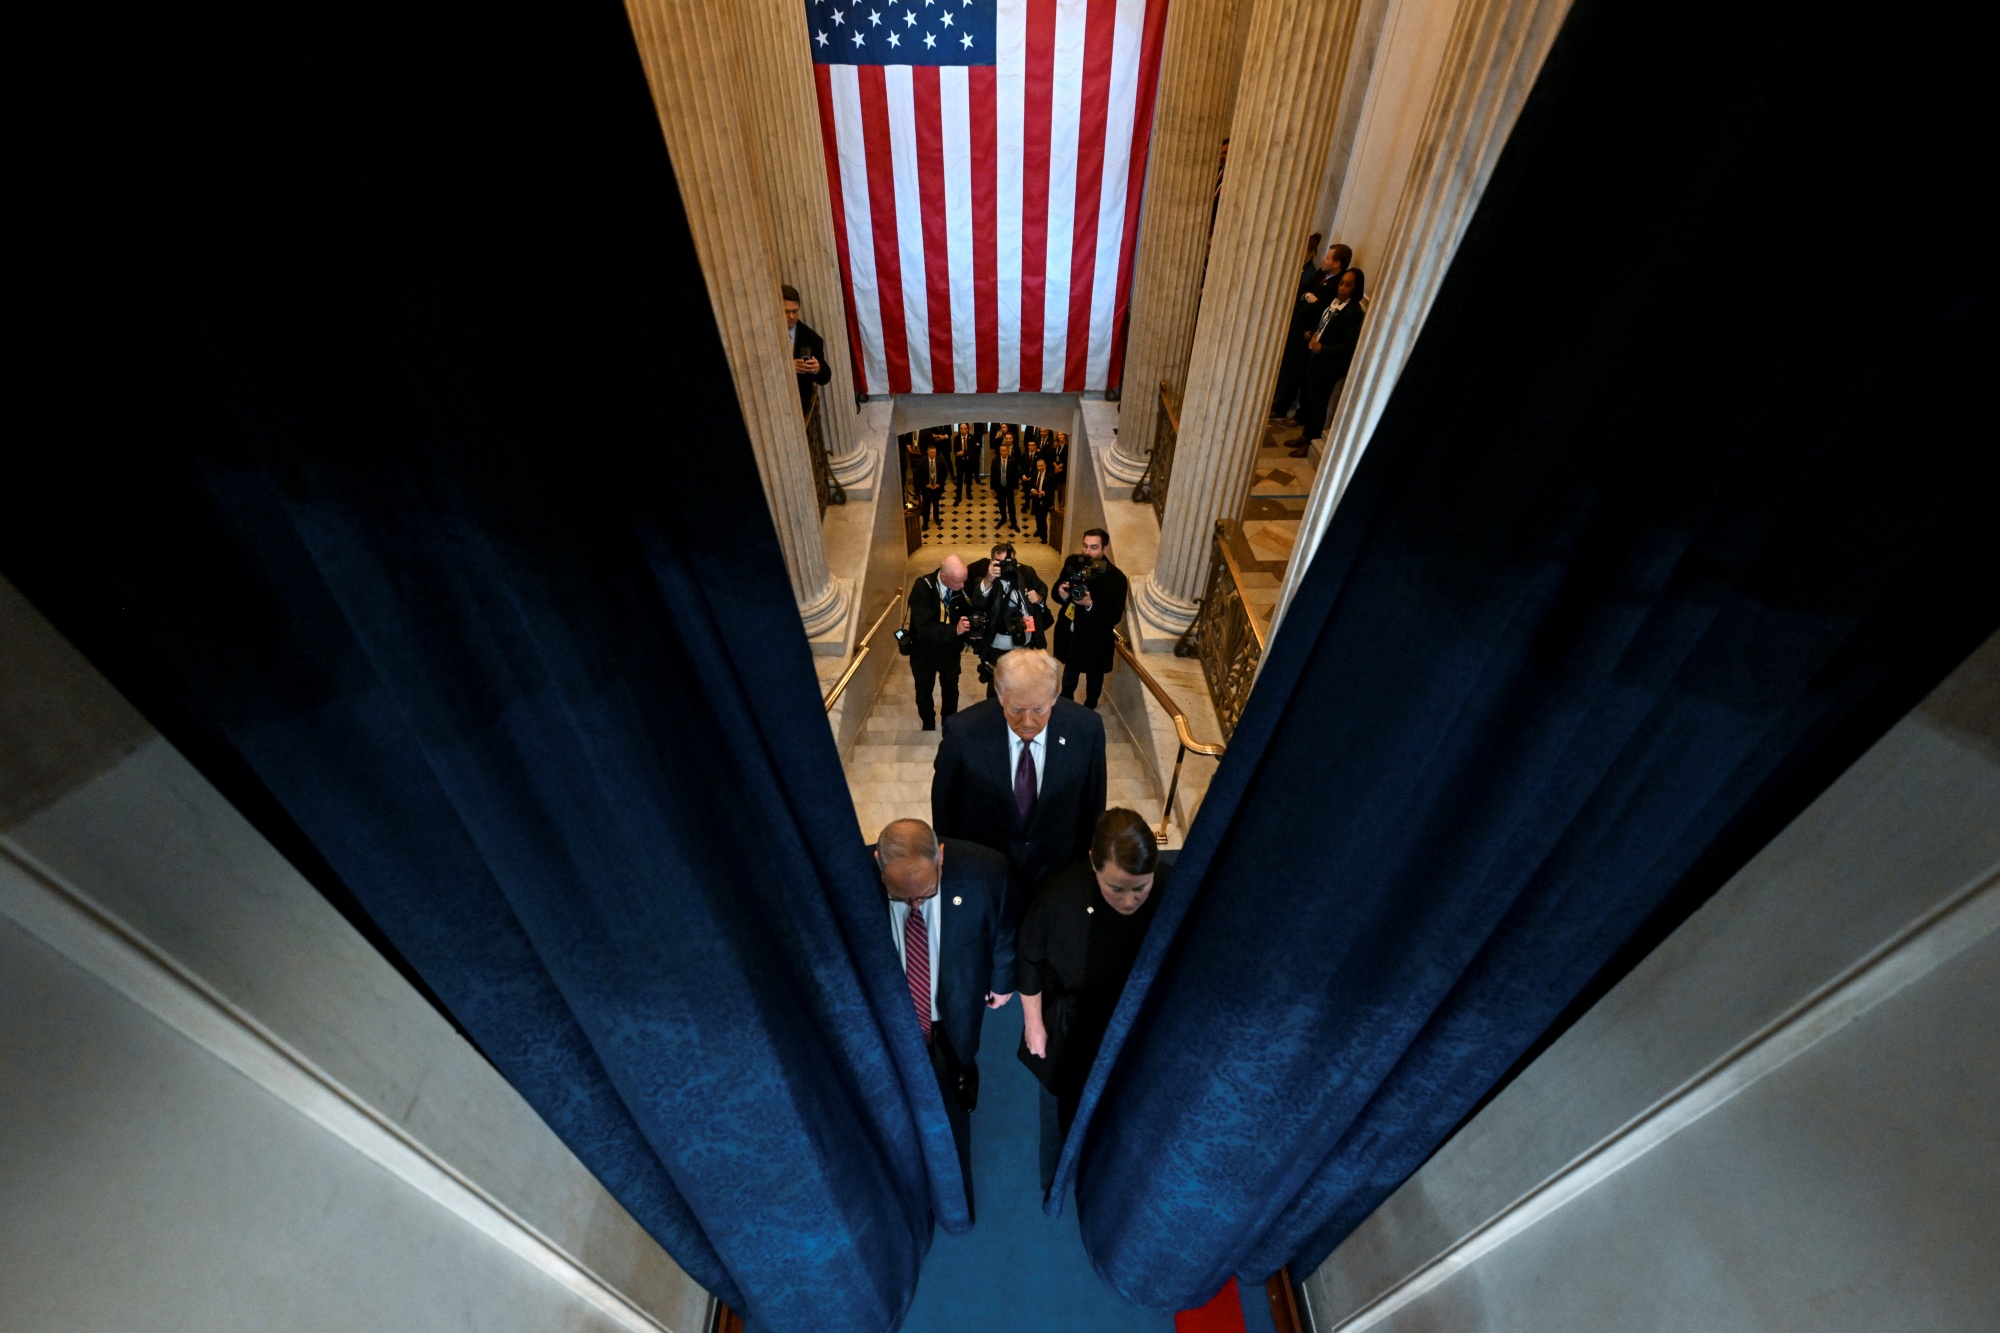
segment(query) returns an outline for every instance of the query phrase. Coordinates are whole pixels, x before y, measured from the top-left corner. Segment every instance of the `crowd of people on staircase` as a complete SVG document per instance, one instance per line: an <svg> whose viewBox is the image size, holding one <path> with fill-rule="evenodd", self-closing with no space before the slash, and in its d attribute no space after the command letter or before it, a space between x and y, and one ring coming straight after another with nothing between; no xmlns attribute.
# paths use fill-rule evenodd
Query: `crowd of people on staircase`
<svg viewBox="0 0 2000 1333"><path fill-rule="evenodd" d="M1023 534L1023 514L1032 527L1034 541L1049 541L1051 513L1061 510L1069 460L1069 434L1048 428L993 422L965 422L906 433L902 438L906 501L919 512L921 531L942 525L946 488L952 489L950 505L978 504L980 486L988 487L996 506L995 537L1004 529L1016 535Z"/></svg>
<svg viewBox="0 0 2000 1333"><path fill-rule="evenodd" d="M1090 1070L1157 906L1154 890L1167 873L1152 829L1135 811L1107 807L1106 738L1099 715L1061 695L1063 665L1040 647L1022 646L1002 652L992 662L993 697L948 716L934 764L930 822L906 818L886 825L872 849L887 899L890 926L916 1019L942 1094L972 1204L969 1121L979 1099L978 1055L984 1014L1022 995L1024 1033L1016 1055L1044 1087L1041 1186L1050 1188L1061 1142L1075 1118ZM955 556L934 578L944 617L974 577Z"/></svg>

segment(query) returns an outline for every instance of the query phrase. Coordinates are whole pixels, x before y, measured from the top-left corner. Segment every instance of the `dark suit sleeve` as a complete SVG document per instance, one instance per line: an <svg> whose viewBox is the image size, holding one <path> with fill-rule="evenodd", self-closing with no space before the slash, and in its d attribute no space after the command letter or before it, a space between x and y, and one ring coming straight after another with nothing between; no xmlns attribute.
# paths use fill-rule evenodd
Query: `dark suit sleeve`
<svg viewBox="0 0 2000 1333"><path fill-rule="evenodd" d="M1114 627L1122 623L1129 592L1129 581L1120 570L1108 591L1102 599L1093 594L1092 618L1107 627Z"/></svg>
<svg viewBox="0 0 2000 1333"><path fill-rule="evenodd" d="M1020 927L1013 988L1022 995L1041 995L1046 988L1048 955L1047 942L1050 901L1046 896L1029 910Z"/></svg>
<svg viewBox="0 0 2000 1333"><path fill-rule="evenodd" d="M1016 973L1018 904L1022 900L1010 865L1003 870L998 885L997 917L989 989L992 994L1009 994L1015 990Z"/></svg>
<svg viewBox="0 0 2000 1333"><path fill-rule="evenodd" d="M826 357L824 339L808 326L800 325L802 336L799 341L805 345L798 350L817 359L820 367L817 373L809 377L812 383L823 386L831 381L831 370Z"/></svg>
<svg viewBox="0 0 2000 1333"><path fill-rule="evenodd" d="M956 816L961 804L960 790L962 762L960 737L955 718L945 718L939 747L935 757L931 799L932 826L937 837L946 838L962 836L956 822Z"/></svg>
<svg viewBox="0 0 2000 1333"><path fill-rule="evenodd" d="M1107 807L1108 773L1105 731L1101 718L1091 713L1095 725L1090 744L1091 752L1083 787L1082 811L1084 818L1079 821L1075 845L1070 852L1071 860L1088 856L1097 821Z"/></svg>

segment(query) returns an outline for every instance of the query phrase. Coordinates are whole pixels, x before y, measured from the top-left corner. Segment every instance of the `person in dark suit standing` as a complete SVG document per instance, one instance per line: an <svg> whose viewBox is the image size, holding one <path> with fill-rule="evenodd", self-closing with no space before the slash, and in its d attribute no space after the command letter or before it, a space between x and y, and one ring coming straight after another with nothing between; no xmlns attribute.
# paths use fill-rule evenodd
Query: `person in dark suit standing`
<svg viewBox="0 0 2000 1333"><path fill-rule="evenodd" d="M1020 530L1017 505L1021 482L1020 467L1014 458L1011 443L1003 436L992 465L989 482L998 507L996 530L1001 523L1005 523L1017 534Z"/></svg>
<svg viewBox="0 0 2000 1333"><path fill-rule="evenodd" d="M1162 864L1154 834L1142 817L1128 809L1110 809L1096 822L1087 862L1072 862L1055 871L1020 925L1016 982L1023 1004L1023 1041L1017 1055L1054 1097L1058 1135L1045 1135L1042 1156L1044 1190L1050 1185L1061 1141L1073 1123L1090 1071L1156 911L1169 868Z"/></svg>
<svg viewBox="0 0 2000 1333"><path fill-rule="evenodd" d="M1309 354L1298 420L1304 428L1300 444L1324 434L1335 390L1346 377L1358 344L1364 318L1365 275L1357 268L1348 268L1342 273L1334 297L1318 321L1306 345ZM1303 448L1294 448L1291 455L1303 457L1307 451Z"/></svg>
<svg viewBox="0 0 2000 1333"><path fill-rule="evenodd" d="M1046 543L1049 535L1048 517L1056 499L1058 483L1047 456L1038 456L1033 463L1033 471L1025 478L1025 491L1035 526L1034 539Z"/></svg>
<svg viewBox="0 0 2000 1333"><path fill-rule="evenodd" d="M926 530L933 522L942 525L941 505L944 488L950 469L949 461L942 457L938 443L934 439L926 444L924 460L920 463L917 486L920 509L920 527Z"/></svg>
<svg viewBox="0 0 2000 1333"><path fill-rule="evenodd" d="M978 1054L984 1012L1004 1006L1012 996L1018 895L1005 856L976 844L955 842L947 849L923 821L903 818L886 825L872 851L888 898L890 925L919 1029L926 1042L944 1099L965 1177L968 1206L972 1203L969 1114L976 1109L979 1087Z"/></svg>
<svg viewBox="0 0 2000 1333"><path fill-rule="evenodd" d="M810 415L815 386L823 386L831 380L831 368L825 364L824 338L800 319L800 298L796 289L785 284L781 289L795 372L800 396L802 415Z"/></svg>
<svg viewBox="0 0 2000 1333"><path fill-rule="evenodd" d="M924 732L937 729L933 690L941 696L941 713L948 721L957 711L961 658L971 626L964 591L968 570L961 557L948 554L936 572L916 579L907 598L909 655L914 680L916 704Z"/></svg>
<svg viewBox="0 0 2000 1333"><path fill-rule="evenodd" d="M1328 247L1323 265L1317 267L1309 261L1307 267L1311 276L1302 280L1293 306L1272 407L1273 421L1291 420L1290 413L1302 390L1309 356L1306 344L1327 304L1334 297L1339 277L1351 263L1352 251L1345 245L1335 244Z"/></svg>
<svg viewBox="0 0 2000 1333"><path fill-rule="evenodd" d="M1020 647L1001 656L994 665L995 699L979 702L946 722L935 761L931 796L933 824L941 837L974 842L1004 852L1023 890L1032 898L1042 879L1058 865L1084 855L1107 797L1107 767L1104 724L1095 714L1057 696L1061 668L1047 652Z"/></svg>
<svg viewBox="0 0 2000 1333"><path fill-rule="evenodd" d="M954 472L956 484L954 499L955 506L975 491L982 469L984 453L980 437L973 425L966 424L959 427L954 447Z"/></svg>
<svg viewBox="0 0 2000 1333"><path fill-rule="evenodd" d="M1082 552L1067 559L1052 594L1055 606L1054 654L1063 665L1061 694L1072 700L1080 677L1086 681L1085 709L1096 710L1101 695L1104 677L1113 667L1115 652L1114 632L1123 619L1129 591L1129 580L1110 560L1108 531L1096 527L1083 533Z"/></svg>

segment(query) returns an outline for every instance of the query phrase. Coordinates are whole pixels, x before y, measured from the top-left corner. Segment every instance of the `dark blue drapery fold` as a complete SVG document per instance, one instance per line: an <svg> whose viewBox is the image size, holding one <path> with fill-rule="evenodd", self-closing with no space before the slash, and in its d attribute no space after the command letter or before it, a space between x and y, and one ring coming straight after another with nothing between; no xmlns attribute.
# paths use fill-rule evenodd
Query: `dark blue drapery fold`
<svg viewBox="0 0 2000 1333"><path fill-rule="evenodd" d="M69 76L52 114L74 132L45 167L31 371L41 407L0 534L0 566L247 808L275 811L501 1071L632 1213L697 1278L767 1329L882 1331L902 1317L934 1224L963 1227L967 1209L944 1109L906 998L671 173L622 9L606 4L281 12L247 5L136 15L124 26L51 34L46 57Z"/></svg>
<svg viewBox="0 0 2000 1333"><path fill-rule="evenodd" d="M1064 1155L1093 1263L1130 1298L1167 1310L1198 1304L1228 1278L1308 1271L1410 1174L1616 956L1713 888L1865 744L2000 622L2000 537L1992 520L2000 436L1984 356L1993 343L1992 259L1964 171L1981 124L1949 48L1978 49L1940 19L1894 74L1815 6L1579 2L1551 56L1364 462L1284 623L1184 851ZM1918 220L1904 265L1876 265L1843 209L1858 187Z"/></svg>

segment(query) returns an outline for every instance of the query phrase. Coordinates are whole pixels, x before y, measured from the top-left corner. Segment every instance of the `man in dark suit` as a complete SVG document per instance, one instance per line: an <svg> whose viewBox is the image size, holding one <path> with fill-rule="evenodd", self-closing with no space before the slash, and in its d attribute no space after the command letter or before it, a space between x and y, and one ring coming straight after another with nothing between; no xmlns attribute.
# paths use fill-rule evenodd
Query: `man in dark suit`
<svg viewBox="0 0 2000 1333"><path fill-rule="evenodd" d="M948 849L922 820L902 819L885 826L873 851L889 903L890 924L918 1025L931 1054L964 1172L969 1207L972 1201L968 1115L976 1108L980 1078L976 1064L984 1012L1005 1006L1013 989L1018 895L1005 857L970 842L953 842Z"/></svg>
<svg viewBox="0 0 2000 1333"><path fill-rule="evenodd" d="M935 730L937 714L933 696L934 688L941 694L942 714L948 720L957 710L961 657L971 625L965 613L971 606L963 594L969 571L960 556L947 555L936 572L916 579L907 598L909 655L914 680L916 704L924 732Z"/></svg>
<svg viewBox="0 0 2000 1333"><path fill-rule="evenodd" d="M1272 409L1272 420L1289 420L1291 411L1301 392L1308 366L1307 344L1327 305L1334 297L1340 276L1351 263L1351 247L1337 243L1328 247L1323 264L1309 277L1302 279L1291 314Z"/></svg>
<svg viewBox="0 0 2000 1333"><path fill-rule="evenodd" d="M967 495L973 493L982 471L984 450L976 428L969 423L956 428L954 447L954 474L956 485L954 493L954 505L961 503Z"/></svg>
<svg viewBox="0 0 2000 1333"><path fill-rule="evenodd" d="M1068 558L1052 595L1055 603L1054 654L1063 665L1061 695L1072 700L1080 677L1086 681L1085 709L1096 710L1101 695L1104 676L1113 668L1115 652L1114 631L1122 621L1129 592L1128 578L1109 560L1109 532L1095 527L1084 532L1081 554Z"/></svg>
<svg viewBox="0 0 2000 1333"><path fill-rule="evenodd" d="M947 722L934 765L931 812L939 836L978 843L1004 852L1029 900L1044 877L1058 865L1085 855L1108 794L1105 728L1097 715L1057 695L1061 668L1047 652L1022 647L1002 655L993 667L996 698L975 704Z"/></svg>
<svg viewBox="0 0 2000 1333"><path fill-rule="evenodd" d="M941 506L944 487L951 470L951 462L933 436L926 445L924 458L919 465L917 484L920 513L920 529L927 530L933 522L942 527Z"/></svg>
<svg viewBox="0 0 2000 1333"><path fill-rule="evenodd" d="M800 396L802 415L810 415L815 386L823 386L831 380L831 368L825 364L824 338L800 320L800 299L797 290L788 284L781 287L787 326L790 335L793 361Z"/></svg>
<svg viewBox="0 0 2000 1333"><path fill-rule="evenodd" d="M996 521L996 535L999 524L1005 523L1017 534L1020 530L1017 505L1021 483L1021 468L1013 454L1012 445L1003 436L992 465L989 480L999 511Z"/></svg>

